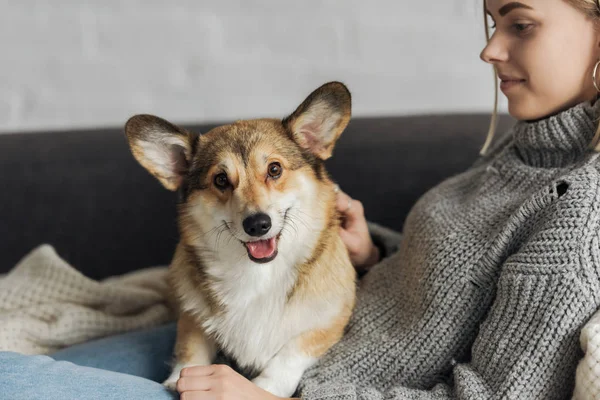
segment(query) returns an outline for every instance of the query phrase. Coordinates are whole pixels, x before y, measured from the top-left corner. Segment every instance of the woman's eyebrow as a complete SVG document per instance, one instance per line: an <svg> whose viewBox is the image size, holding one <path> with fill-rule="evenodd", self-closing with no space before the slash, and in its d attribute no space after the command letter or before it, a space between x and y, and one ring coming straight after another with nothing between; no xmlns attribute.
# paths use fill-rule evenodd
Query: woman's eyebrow
<svg viewBox="0 0 600 400"><path fill-rule="evenodd" d="M512 10L521 8L526 9L532 10L533 8L525 4L518 2L512 2L507 4L500 8L498 12L501 17L502 17L506 15L512 11ZM491 16L492 16L491 12L490 11L486 9L486 13Z"/></svg>

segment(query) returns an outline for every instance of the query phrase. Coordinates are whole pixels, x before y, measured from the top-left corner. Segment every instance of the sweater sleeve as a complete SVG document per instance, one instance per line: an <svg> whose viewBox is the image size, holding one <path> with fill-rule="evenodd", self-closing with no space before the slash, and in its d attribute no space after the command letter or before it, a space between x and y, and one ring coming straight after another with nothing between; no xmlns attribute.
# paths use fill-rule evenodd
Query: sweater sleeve
<svg viewBox="0 0 600 400"><path fill-rule="evenodd" d="M320 381L318 371L304 382L300 390L301 398L307 400L320 400L465 399L506 399L510 398L529 399L567 399L573 391L576 365L582 355L578 342L580 329L598 307L598 260L599 262L597 237L580 255L577 250L567 258L557 253L539 257L526 253L518 253L507 260L501 269L495 299L471 348L471 357L467 363L455 363L448 379L427 390L418 389L385 383L377 388L347 379L326 382Z"/></svg>
<svg viewBox="0 0 600 400"><path fill-rule="evenodd" d="M398 250L402 236L402 234L393 230L373 222L368 222L368 227L371 238L373 242L379 249L382 259L387 257L394 253Z"/></svg>

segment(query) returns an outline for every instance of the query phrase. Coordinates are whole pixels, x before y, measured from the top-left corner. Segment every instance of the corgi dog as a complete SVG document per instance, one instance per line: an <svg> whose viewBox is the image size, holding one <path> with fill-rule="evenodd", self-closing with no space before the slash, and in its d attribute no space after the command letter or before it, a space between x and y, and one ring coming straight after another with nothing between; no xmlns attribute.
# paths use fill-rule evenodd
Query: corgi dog
<svg viewBox="0 0 600 400"><path fill-rule="evenodd" d="M296 390L304 371L341 338L354 308L357 278L346 248L339 235L340 216L335 207L336 193L324 165L351 116L351 94L341 82L330 82L315 90L285 119L267 119L245 120L215 128L202 135L196 135L155 116L135 115L126 122L125 131L133 156L168 189L179 192L178 219L180 239L169 267L169 283L177 305L178 321L172 374L163 384L174 390L182 367L212 364L220 351L242 369L255 372L253 383L277 396L290 397Z"/></svg>

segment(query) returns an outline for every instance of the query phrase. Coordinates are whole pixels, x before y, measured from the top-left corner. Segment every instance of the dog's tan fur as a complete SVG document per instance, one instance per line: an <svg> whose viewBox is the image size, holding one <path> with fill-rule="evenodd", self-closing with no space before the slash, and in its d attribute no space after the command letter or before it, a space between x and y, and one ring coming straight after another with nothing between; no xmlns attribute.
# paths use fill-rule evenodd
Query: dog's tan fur
<svg viewBox="0 0 600 400"><path fill-rule="evenodd" d="M335 206L333 185L324 168L323 160L331 156L334 144L350 119L349 104L344 104L346 88L333 82L316 90L291 116L284 120L266 119L243 121L216 128L201 136L196 136L163 120L148 116L133 117L125 127L134 156L169 189L173 190L186 184L182 191L184 199L179 205L179 220L180 240L170 267L169 282L174 291L179 312L175 353L178 366L210 363L223 345L235 359L237 350L223 341L228 332L222 332L207 322L227 317L231 311L231 293L223 292L223 283L211 271L219 268L216 255L206 248L204 238L209 234L201 221L205 218L203 210L221 210L233 204L243 204L240 213L266 209L280 196L303 191L314 190L314 209L310 209L310 230L314 235L310 252L289 268L294 280L285 294L282 312L311 312L310 308L318 304L320 314L303 329L299 327L288 341L291 354L301 353L310 361L321 356L340 339L349 320L355 303L356 277L345 247L338 234L340 222ZM280 395L287 395L290 389L273 386L271 374L259 378L256 383ZM284 172L278 179L265 178L265 163L279 162ZM215 175L226 170L232 190L222 190L212 184ZM253 362L240 356L240 365L268 370L265 362ZM167 142L168 146L155 149L149 147L152 140ZM168 139L158 138L161 128L170 131ZM281 317L281 321L287 320L299 323L293 316ZM235 235L235 231L224 221L226 227ZM248 302L252 303L256 298L249 295ZM326 128L324 135L314 135ZM285 228L287 210L282 223ZM157 157L164 161L156 164ZM257 264L251 268L264 268ZM169 384L173 387L173 376Z"/></svg>

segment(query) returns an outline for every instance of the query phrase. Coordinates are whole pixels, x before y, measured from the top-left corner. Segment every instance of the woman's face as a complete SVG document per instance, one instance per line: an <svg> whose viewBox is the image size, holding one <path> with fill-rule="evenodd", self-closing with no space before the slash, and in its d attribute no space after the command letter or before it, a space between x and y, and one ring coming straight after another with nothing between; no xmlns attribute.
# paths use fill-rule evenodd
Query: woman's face
<svg viewBox="0 0 600 400"><path fill-rule="evenodd" d="M597 93L593 85L592 74L594 66L600 57L600 36L592 20L565 0L485 0L489 23L492 31L492 35L488 44L481 53L481 59L495 66L501 81L500 88L508 99L509 113L515 118L521 120L536 120L562 111L584 101L594 99ZM598 82L600 87L600 70Z"/></svg>

